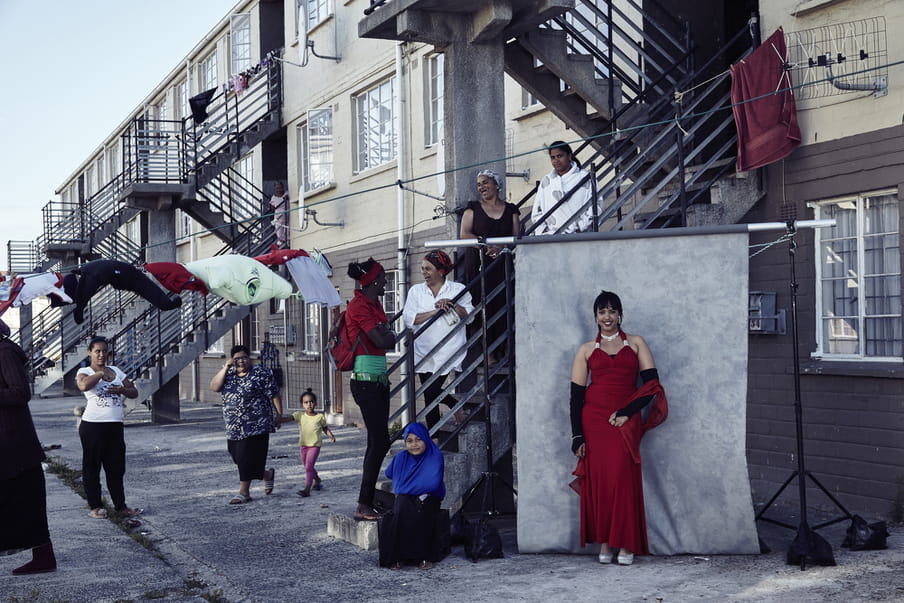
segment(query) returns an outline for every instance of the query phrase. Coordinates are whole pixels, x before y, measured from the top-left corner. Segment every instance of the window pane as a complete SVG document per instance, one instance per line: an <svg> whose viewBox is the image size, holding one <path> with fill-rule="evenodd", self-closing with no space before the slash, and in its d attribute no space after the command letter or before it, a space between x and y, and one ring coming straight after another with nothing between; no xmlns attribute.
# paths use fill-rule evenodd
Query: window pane
<svg viewBox="0 0 904 603"><path fill-rule="evenodd" d="M251 24L250 13L231 15L231 30L230 34L231 50L231 57L232 61L231 68L232 74L237 74L243 72L251 66Z"/></svg>
<svg viewBox="0 0 904 603"><path fill-rule="evenodd" d="M360 171L386 163L394 159L396 152L396 126L393 112L394 100L394 78L355 98L356 118L357 165L355 170Z"/></svg>
<svg viewBox="0 0 904 603"><path fill-rule="evenodd" d="M823 337L827 344L827 351L831 354L859 354L859 346L858 323L857 319L831 318L823 322L824 328Z"/></svg>
<svg viewBox="0 0 904 603"><path fill-rule="evenodd" d="M902 322L899 316L894 318L869 318L865 320L866 330L866 355L871 356L878 356L901 357L904 352L902 348Z"/></svg>

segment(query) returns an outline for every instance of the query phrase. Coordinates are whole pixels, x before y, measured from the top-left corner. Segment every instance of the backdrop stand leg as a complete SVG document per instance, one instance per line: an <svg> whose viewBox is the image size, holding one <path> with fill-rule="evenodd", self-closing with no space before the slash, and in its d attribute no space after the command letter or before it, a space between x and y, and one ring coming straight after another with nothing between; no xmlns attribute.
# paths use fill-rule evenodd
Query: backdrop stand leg
<svg viewBox="0 0 904 603"><path fill-rule="evenodd" d="M793 237L796 233L796 227L793 220L788 220L786 232L790 235L789 244L791 314L793 357L794 406L795 416L797 459L797 468L756 516L756 520L766 521L784 527L797 530L797 534L788 551L788 563L792 565L793 559L799 559L801 570L805 570L808 557L823 565L835 565L831 547L825 540L810 528L807 517L806 488L806 478L809 477L830 499L844 516L819 525L820 527L848 519L852 516L805 467L802 409L800 385L800 367L797 299L799 285L797 281L795 264L796 242ZM794 478L797 478L800 509L800 519L797 526L764 517L765 513Z"/></svg>

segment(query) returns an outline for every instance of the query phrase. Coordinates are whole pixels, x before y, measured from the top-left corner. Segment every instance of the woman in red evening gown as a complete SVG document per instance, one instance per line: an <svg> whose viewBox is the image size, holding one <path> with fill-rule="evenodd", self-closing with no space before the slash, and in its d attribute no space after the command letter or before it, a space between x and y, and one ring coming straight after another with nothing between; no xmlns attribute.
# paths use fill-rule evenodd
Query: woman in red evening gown
<svg viewBox="0 0 904 603"><path fill-rule="evenodd" d="M616 294L603 290L594 302L594 311L599 330L596 339L583 344L576 354L572 368L571 401L573 452L584 461L580 503L581 545L591 542L601 543L599 563L612 563L614 550L618 550L617 560L620 565L631 565L635 553L648 554L639 448L641 433L665 420L665 401L650 350L642 337L624 333L620 328L622 317L621 301ZM653 399L655 394L657 402L645 423L639 411ZM636 385L639 375L646 384L639 390Z"/></svg>

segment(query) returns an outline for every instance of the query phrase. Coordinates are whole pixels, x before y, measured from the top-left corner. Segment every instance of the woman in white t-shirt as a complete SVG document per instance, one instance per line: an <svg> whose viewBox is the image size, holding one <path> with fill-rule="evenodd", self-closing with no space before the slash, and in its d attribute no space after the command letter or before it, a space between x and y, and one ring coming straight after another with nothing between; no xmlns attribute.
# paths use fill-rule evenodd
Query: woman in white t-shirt
<svg viewBox="0 0 904 603"><path fill-rule="evenodd" d="M83 484L91 511L89 516L102 519L108 515L101 501L100 471L102 466L106 477L107 487L116 512L127 517L133 517L141 513L141 509L132 509L126 506L123 481L125 470L125 446L123 428L124 405L123 397L136 398L138 394L136 387L119 368L107 365L108 345L106 338L96 337L89 342L88 351L90 366L79 369L76 375L76 386L86 395L87 403L78 429L83 450Z"/></svg>

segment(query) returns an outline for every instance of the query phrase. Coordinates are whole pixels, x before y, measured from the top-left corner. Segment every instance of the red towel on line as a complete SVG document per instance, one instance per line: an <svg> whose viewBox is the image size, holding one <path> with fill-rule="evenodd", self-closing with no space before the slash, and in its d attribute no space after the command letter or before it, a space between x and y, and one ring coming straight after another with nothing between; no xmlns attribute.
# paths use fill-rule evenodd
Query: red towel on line
<svg viewBox="0 0 904 603"><path fill-rule="evenodd" d="M732 81L731 99L738 137L737 152L737 171L746 171L761 167L784 158L801 144L801 134L797 119L795 102L791 86L790 72L784 70L786 51L783 31L781 27L746 58L731 67Z"/></svg>

